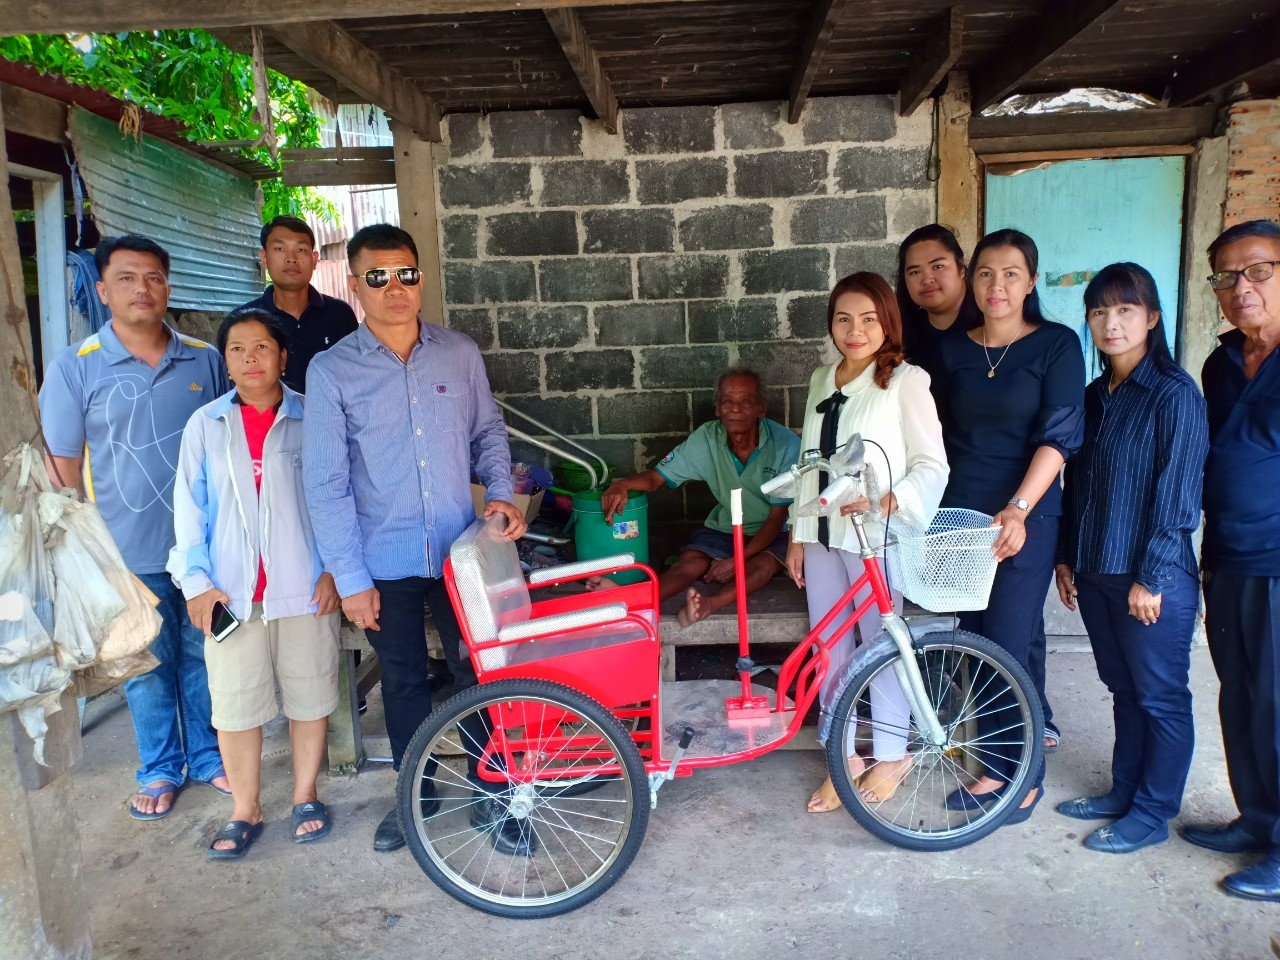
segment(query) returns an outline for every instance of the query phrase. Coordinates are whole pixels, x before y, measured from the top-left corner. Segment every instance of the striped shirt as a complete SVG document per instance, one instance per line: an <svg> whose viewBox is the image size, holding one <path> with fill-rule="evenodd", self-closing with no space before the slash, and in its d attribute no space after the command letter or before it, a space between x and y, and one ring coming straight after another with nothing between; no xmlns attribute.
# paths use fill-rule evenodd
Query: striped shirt
<svg viewBox="0 0 1280 960"><path fill-rule="evenodd" d="M1058 561L1080 572L1131 576L1154 594L1160 594L1179 568L1195 575L1198 569L1191 539L1200 521L1203 468L1208 446L1205 403L1193 379L1179 368L1162 369L1148 354L1112 394L1107 371L1085 390L1085 443L1067 466Z"/></svg>
<svg viewBox="0 0 1280 960"><path fill-rule="evenodd" d="M466 335L424 322L407 364L379 341L365 325L313 359L308 371L302 471L307 501L324 569L331 572L342 597L373 587L373 580L440 576L450 546L475 517L470 490L472 472L488 487L487 500L511 500L510 454L504 423L492 396L478 347Z"/></svg>

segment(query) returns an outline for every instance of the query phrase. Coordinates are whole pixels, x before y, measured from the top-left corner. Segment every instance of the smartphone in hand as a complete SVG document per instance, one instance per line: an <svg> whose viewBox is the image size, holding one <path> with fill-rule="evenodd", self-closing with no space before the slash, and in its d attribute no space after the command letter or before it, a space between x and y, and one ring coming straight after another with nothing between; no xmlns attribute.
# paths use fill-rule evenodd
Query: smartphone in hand
<svg viewBox="0 0 1280 960"><path fill-rule="evenodd" d="M240 625L240 621L234 616L226 605L220 601L216 601L212 608L211 621L212 629L210 634L215 642L221 643L228 636Z"/></svg>

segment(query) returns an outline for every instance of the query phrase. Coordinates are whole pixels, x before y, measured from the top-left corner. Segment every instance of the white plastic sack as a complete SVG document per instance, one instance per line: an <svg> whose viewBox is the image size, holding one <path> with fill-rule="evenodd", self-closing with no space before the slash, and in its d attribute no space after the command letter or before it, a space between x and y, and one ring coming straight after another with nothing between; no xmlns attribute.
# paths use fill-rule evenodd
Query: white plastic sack
<svg viewBox="0 0 1280 960"><path fill-rule="evenodd" d="M95 663L73 673L70 689L74 696L81 697L93 697L105 692L131 678L148 672L159 666L159 660L148 650L144 650L140 653L104 663Z"/></svg>
<svg viewBox="0 0 1280 960"><path fill-rule="evenodd" d="M118 620L127 613L127 604L113 587L95 559L85 547L78 534L60 521L67 509L76 509L79 505L60 494L41 494L39 510L48 530L46 541L55 578L55 620L53 636L60 663L73 669L93 663Z"/></svg>
<svg viewBox="0 0 1280 960"><path fill-rule="evenodd" d="M17 591L9 591L0 595L0 669L38 658L47 656L53 652L53 641L36 615L27 597ZM6 703L0 698L0 709L4 709Z"/></svg>
<svg viewBox="0 0 1280 960"><path fill-rule="evenodd" d="M51 568L45 553L38 507L39 494L50 492L50 484L41 458L30 445L25 444L5 457L5 469L0 482L0 595L18 593L23 597L41 626L44 637L37 633L22 637L17 634L29 624L26 619L8 618L7 638L0 642L8 651L8 657L21 656L20 651L27 650L25 656L38 656L48 651L41 648L53 628L53 600L55 591Z"/></svg>
<svg viewBox="0 0 1280 960"><path fill-rule="evenodd" d="M161 630L162 622L155 608L159 601L128 569L95 504L79 502L61 495L51 494L40 498L41 519L50 527L55 567L60 583L67 583L80 594L85 616L96 645L96 662L108 662L133 657L146 650ZM112 595L123 604L123 609L115 613ZM98 571L100 579L91 573L90 569Z"/></svg>
<svg viewBox="0 0 1280 960"><path fill-rule="evenodd" d="M59 695L71 682L71 672L58 664L53 656L45 656L7 667L0 667L0 703L5 704L4 709L16 709L19 720L33 743L33 754L38 763L44 764L44 739L47 732L47 715L57 711Z"/></svg>

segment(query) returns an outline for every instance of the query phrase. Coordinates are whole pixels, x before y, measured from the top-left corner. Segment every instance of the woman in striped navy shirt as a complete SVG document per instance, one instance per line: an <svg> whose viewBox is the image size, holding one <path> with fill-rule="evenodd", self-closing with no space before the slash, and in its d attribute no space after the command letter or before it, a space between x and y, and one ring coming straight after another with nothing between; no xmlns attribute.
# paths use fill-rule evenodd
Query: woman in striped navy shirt
<svg viewBox="0 0 1280 960"><path fill-rule="evenodd" d="M1178 813L1195 742L1189 685L1190 649L1198 604L1197 564L1191 540L1200 520L1203 467L1208 447L1205 401L1192 378L1175 363L1167 347L1156 286L1149 272L1134 263L1117 263L1104 268L1088 285L1084 297L1089 330L1102 359L1103 373L1086 389L1084 446L1066 468L1065 507L1056 576L1061 601L1072 610L1078 601L1102 680L1113 695L1115 734L1110 792L1060 803L1059 812L1080 820L1114 820L1087 836L1083 845L1098 852L1127 853L1168 839L1168 821Z"/></svg>

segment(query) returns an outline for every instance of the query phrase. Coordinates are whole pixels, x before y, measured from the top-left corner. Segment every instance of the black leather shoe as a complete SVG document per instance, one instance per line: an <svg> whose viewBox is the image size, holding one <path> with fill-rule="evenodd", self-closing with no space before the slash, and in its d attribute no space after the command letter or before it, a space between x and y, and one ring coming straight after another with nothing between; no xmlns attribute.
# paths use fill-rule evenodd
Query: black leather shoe
<svg viewBox="0 0 1280 960"><path fill-rule="evenodd" d="M1135 839L1127 838L1115 830L1113 826L1104 826L1089 834L1082 843L1085 847L1096 852L1119 854L1129 853L1167 841L1169 837L1167 824L1154 828L1146 835Z"/></svg>
<svg viewBox="0 0 1280 960"><path fill-rule="evenodd" d="M533 832L531 820L518 818L510 815L505 804L495 796L477 794L483 798L472 804L469 816L470 823L473 828L489 833L494 848L497 852L510 856L532 857L538 849L537 839Z"/></svg>
<svg viewBox="0 0 1280 960"><path fill-rule="evenodd" d="M406 842L399 818L397 808L393 807L391 811L385 816L376 829L374 841L374 852L392 852L405 846Z"/></svg>
<svg viewBox="0 0 1280 960"><path fill-rule="evenodd" d="M1100 796L1078 798L1062 802L1056 805L1057 812L1065 816L1086 821L1108 819L1117 819L1127 814L1127 806L1122 809L1117 807L1113 798L1109 794Z"/></svg>
<svg viewBox="0 0 1280 960"><path fill-rule="evenodd" d="M1253 900L1280 902L1280 861L1270 858L1262 862L1243 869L1224 878L1221 882L1223 889L1232 895Z"/></svg>
<svg viewBox="0 0 1280 960"><path fill-rule="evenodd" d="M1180 828L1179 833L1187 842L1200 847L1226 853L1260 852L1270 849L1270 842L1258 837L1247 828L1240 817L1223 827L1203 825L1187 825Z"/></svg>

